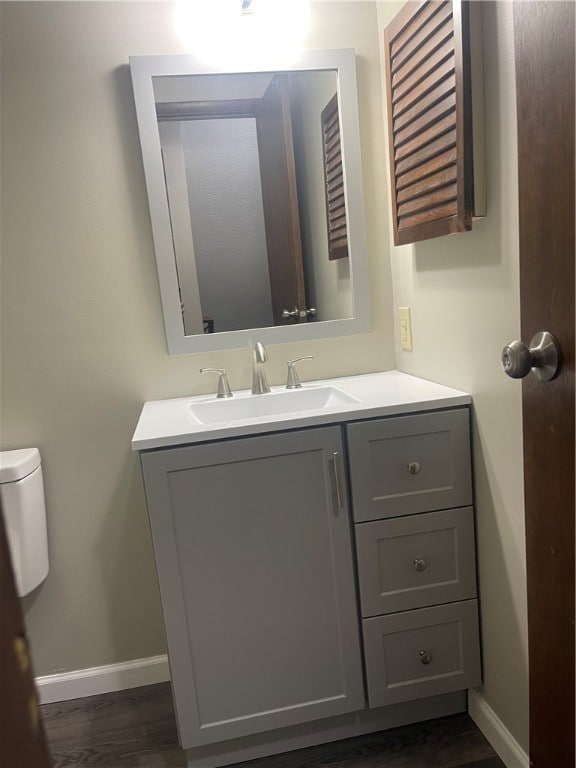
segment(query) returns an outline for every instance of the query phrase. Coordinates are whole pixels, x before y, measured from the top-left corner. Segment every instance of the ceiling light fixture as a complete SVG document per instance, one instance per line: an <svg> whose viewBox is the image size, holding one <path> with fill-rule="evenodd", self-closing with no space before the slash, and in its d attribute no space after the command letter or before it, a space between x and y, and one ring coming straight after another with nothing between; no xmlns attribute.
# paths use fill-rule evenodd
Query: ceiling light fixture
<svg viewBox="0 0 576 768"><path fill-rule="evenodd" d="M264 59L271 62L278 68L291 63L297 59L302 50L309 23L309 0L177 0L175 14L178 33L187 50L206 63L224 70L244 66L257 65Z"/></svg>

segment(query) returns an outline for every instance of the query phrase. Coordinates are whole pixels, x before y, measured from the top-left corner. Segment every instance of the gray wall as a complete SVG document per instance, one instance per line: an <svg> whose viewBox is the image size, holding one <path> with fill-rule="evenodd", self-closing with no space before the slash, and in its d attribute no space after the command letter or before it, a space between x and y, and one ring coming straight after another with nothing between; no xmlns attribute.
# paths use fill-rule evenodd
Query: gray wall
<svg viewBox="0 0 576 768"><path fill-rule="evenodd" d="M214 318L215 332L273 326L273 320L257 139L255 119L238 118L182 122L181 127L188 187L194 250L203 315Z"/></svg>

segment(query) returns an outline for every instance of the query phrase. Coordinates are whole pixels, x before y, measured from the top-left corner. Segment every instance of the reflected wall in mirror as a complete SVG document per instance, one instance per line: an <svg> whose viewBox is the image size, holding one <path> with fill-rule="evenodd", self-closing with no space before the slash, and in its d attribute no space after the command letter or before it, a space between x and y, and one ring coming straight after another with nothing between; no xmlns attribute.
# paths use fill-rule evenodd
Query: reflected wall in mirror
<svg viewBox="0 0 576 768"><path fill-rule="evenodd" d="M370 330L354 53L349 50L307 52L292 70L262 69L224 73L208 70L188 56L136 57L130 59L169 351L174 354L242 346L256 334L260 341L276 342L343 335Z"/></svg>

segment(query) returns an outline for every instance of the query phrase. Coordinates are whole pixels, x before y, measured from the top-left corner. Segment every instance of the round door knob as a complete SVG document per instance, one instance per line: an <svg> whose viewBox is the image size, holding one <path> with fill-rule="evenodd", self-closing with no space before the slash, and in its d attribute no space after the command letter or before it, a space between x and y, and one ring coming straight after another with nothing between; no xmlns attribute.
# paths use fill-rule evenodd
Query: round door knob
<svg viewBox="0 0 576 768"><path fill-rule="evenodd" d="M431 663L433 659L432 655L426 651L424 650L420 650L419 653L420 660L422 664L427 665Z"/></svg>
<svg viewBox="0 0 576 768"><path fill-rule="evenodd" d="M412 461L408 463L407 468L410 474L415 475L419 474L421 470L421 466L419 462L416 461Z"/></svg>
<svg viewBox="0 0 576 768"><path fill-rule="evenodd" d="M531 352L523 342L517 340L512 342L503 349L501 359L502 365L506 374L512 378L522 378L529 373L533 365L533 358Z"/></svg>
<svg viewBox="0 0 576 768"><path fill-rule="evenodd" d="M311 308L299 310L296 306L293 310L283 309L281 313L281 318L285 320L290 319L294 319L298 318L303 319L309 319L315 317L317 311L315 308Z"/></svg>
<svg viewBox="0 0 576 768"><path fill-rule="evenodd" d="M415 570L419 572L422 572L427 568L427 564L425 560L420 558L416 558L413 562L414 564Z"/></svg>
<svg viewBox="0 0 576 768"><path fill-rule="evenodd" d="M547 332L540 332L533 337L528 348L522 341L513 341L502 349L501 361L505 373L512 378L524 378L531 370L541 381L549 381L554 377L558 369L559 361L558 346L553 336Z"/></svg>

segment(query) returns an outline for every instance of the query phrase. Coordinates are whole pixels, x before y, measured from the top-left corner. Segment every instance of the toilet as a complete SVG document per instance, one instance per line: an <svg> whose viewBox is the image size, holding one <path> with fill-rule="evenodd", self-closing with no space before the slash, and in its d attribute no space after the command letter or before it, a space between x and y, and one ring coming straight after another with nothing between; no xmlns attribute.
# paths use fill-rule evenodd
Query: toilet
<svg viewBox="0 0 576 768"><path fill-rule="evenodd" d="M44 489L40 454L37 447L17 450L0 452L0 496L18 595L21 597L30 593L46 578L49 569Z"/></svg>

